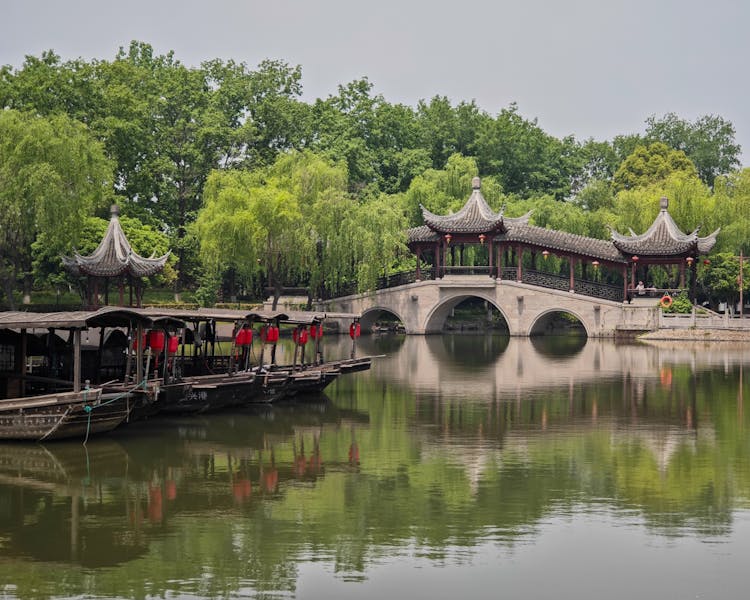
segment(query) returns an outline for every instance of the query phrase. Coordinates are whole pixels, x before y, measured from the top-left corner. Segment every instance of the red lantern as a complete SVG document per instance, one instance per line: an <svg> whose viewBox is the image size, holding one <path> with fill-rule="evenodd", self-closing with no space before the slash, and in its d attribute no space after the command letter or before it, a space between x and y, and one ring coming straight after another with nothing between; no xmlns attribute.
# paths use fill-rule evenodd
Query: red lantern
<svg viewBox="0 0 750 600"><path fill-rule="evenodd" d="M176 336L169 336L168 341L168 351L170 354L174 354L177 352L179 345L179 338Z"/></svg>
<svg viewBox="0 0 750 600"><path fill-rule="evenodd" d="M235 339L235 346L246 346L252 344L252 329L242 327L237 333Z"/></svg>
<svg viewBox="0 0 750 600"><path fill-rule="evenodd" d="M274 326L268 326L266 334L266 341L269 343L276 343L279 338L279 328Z"/></svg>
<svg viewBox="0 0 750 600"><path fill-rule="evenodd" d="M146 348L147 344L147 334L145 331L142 336L142 337L140 345L141 348ZM137 350L139 346L139 342L136 336L133 341L133 350Z"/></svg>
<svg viewBox="0 0 750 600"><path fill-rule="evenodd" d="M361 327L359 322L355 323L350 324L349 333L350 337L353 339L360 337L361 331Z"/></svg>
<svg viewBox="0 0 750 600"><path fill-rule="evenodd" d="M297 341L299 345L306 345L308 341L308 333L306 329L301 329L299 333Z"/></svg>
<svg viewBox="0 0 750 600"><path fill-rule="evenodd" d="M312 325L310 328L310 334L312 338L312 339L321 338L322 338L323 334L323 329L322 324L320 325Z"/></svg>
<svg viewBox="0 0 750 600"><path fill-rule="evenodd" d="M632 261L637 263L639 261L639 257L636 255L635 255L631 257Z"/></svg>
<svg viewBox="0 0 750 600"><path fill-rule="evenodd" d="M703 262L706 266L710 265L711 261L709 259L705 259Z"/></svg>
<svg viewBox="0 0 750 600"><path fill-rule="evenodd" d="M156 352L160 352L164 349L165 339L165 335L163 331L157 330L150 330L148 337L148 345L152 350Z"/></svg>
<svg viewBox="0 0 750 600"><path fill-rule="evenodd" d="M481 245L482 243L482 246L485 242L486 238L485 234L480 234L478 237Z"/></svg>
<svg viewBox="0 0 750 600"><path fill-rule="evenodd" d="M452 237L453 236L449 233L444 236L447 244L450 244Z"/></svg>
<svg viewBox="0 0 750 600"><path fill-rule="evenodd" d="M547 260L550 254L551 253L547 250L544 250L542 253L544 260Z"/></svg>

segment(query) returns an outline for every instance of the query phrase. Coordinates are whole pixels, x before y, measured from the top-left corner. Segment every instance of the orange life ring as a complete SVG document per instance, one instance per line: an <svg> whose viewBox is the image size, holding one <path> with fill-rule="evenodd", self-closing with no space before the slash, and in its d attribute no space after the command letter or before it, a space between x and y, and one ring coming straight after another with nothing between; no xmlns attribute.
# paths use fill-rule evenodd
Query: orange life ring
<svg viewBox="0 0 750 600"><path fill-rule="evenodd" d="M673 304L673 300L670 295L666 294L660 299L660 306L663 308L669 308Z"/></svg>

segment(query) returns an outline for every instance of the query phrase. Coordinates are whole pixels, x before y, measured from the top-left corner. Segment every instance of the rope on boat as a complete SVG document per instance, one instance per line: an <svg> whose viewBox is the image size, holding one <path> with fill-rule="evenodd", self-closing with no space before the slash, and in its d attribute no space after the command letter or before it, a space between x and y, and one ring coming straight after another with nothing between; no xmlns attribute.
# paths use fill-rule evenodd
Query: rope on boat
<svg viewBox="0 0 750 600"><path fill-rule="evenodd" d="M90 428L91 414L95 408L106 406L128 395L139 388L147 389L148 379L146 375L141 382L126 390L103 403L99 403L95 405L85 404L83 408L84 412L87 413L87 425L85 438L82 445L86 446L90 432ZM84 402L86 402L86 397L89 390L87 389L83 390L84 396Z"/></svg>

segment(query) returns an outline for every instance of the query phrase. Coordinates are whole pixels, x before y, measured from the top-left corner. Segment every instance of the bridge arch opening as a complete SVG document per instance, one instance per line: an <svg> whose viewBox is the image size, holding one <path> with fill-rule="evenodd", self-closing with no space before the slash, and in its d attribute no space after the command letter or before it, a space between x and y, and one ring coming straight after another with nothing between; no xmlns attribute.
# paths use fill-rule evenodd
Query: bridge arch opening
<svg viewBox="0 0 750 600"><path fill-rule="evenodd" d="M573 313L562 310L551 310L538 316L532 325L529 331L529 337L550 336L560 336L585 339L589 336L585 325L582 319Z"/></svg>
<svg viewBox="0 0 750 600"><path fill-rule="evenodd" d="M428 318L425 329L427 333L492 333L504 335L509 335L509 328L507 319L500 309L490 300L475 295L460 295L448 299L436 307Z"/></svg>
<svg viewBox="0 0 750 600"><path fill-rule="evenodd" d="M405 329L404 324L400 316L393 311L382 307L374 307L363 312L360 319L362 333L405 333Z"/></svg>

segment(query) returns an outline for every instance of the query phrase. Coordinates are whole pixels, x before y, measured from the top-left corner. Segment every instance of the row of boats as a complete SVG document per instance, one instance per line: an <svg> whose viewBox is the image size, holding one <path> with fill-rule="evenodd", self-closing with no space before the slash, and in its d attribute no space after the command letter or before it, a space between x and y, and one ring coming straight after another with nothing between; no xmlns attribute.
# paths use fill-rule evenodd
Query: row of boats
<svg viewBox="0 0 750 600"><path fill-rule="evenodd" d="M304 394L318 394L341 375L369 369L374 356L356 357L356 341L360 331L357 315L338 313L244 311L221 309L174 310L106 307L93 311L48 313L0 312L0 439L33 440L41 441L77 437L83 439L156 414L199 413L256 403L267 403ZM325 329L348 322L352 343L350 357L334 360L324 360L321 342ZM277 347L281 339L291 337L292 361L282 365L277 362Z"/></svg>

